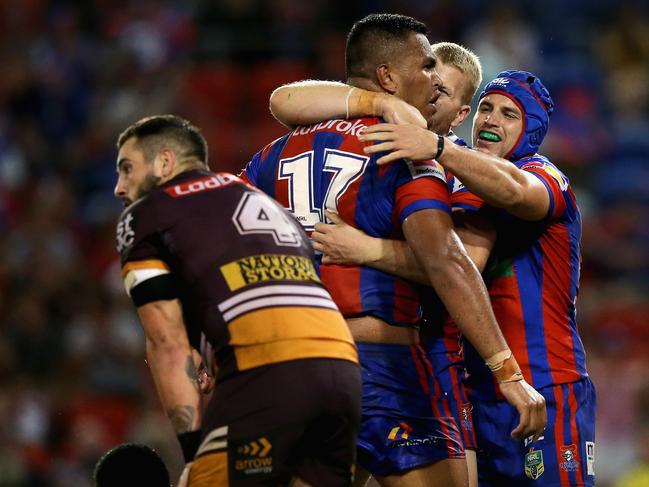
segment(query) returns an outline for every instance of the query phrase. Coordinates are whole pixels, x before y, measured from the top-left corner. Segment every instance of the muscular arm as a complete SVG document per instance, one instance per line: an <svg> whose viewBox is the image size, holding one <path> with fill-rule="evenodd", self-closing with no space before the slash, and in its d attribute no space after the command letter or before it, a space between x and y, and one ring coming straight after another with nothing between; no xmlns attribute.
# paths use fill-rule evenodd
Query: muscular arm
<svg viewBox="0 0 649 487"><path fill-rule="evenodd" d="M520 423L511 433L512 437L522 439L532 435L536 439L542 432L547 420L544 398L524 380L495 319L487 291L477 268L470 260L453 229L451 218L448 214L435 210L422 210L412 214L403 221L403 230L408 244L426 272L435 291L445 306L447 311L462 333L488 364L499 363L498 367L491 367L499 383L500 390L510 404L517 408L520 415ZM515 369L517 379L504 379ZM504 363L509 361L507 373ZM501 362L502 356L508 358Z"/></svg>
<svg viewBox="0 0 649 487"><path fill-rule="evenodd" d="M547 189L539 179L525 171L519 169L509 161L486 153L461 147L455 144L446 143L444 151L437 160L459 178L469 190L494 207L503 208L515 216L530 221L539 220L545 217L549 208L550 200ZM391 152L377 160L378 164L384 164L404 158L412 160L429 160L437 154L437 135L429 131L409 125L381 124L368 128L358 139L365 141L375 141L380 142L363 149L369 154L385 151Z"/></svg>
<svg viewBox="0 0 649 487"><path fill-rule="evenodd" d="M327 216L334 224L317 223L312 235L314 248L323 253L323 264L348 264L365 265L421 284L430 285L430 280L412 251L405 241L374 238L347 224L336 214L327 211ZM453 219L457 232L470 258L481 272L484 268L495 240L495 231L490 223L479 216L460 211L453 214Z"/></svg>
<svg viewBox="0 0 649 487"><path fill-rule="evenodd" d="M481 273L485 268L496 239L496 231L494 226L489 220L482 216L474 213L462 211L453 211L453 220L455 229L470 258Z"/></svg>
<svg viewBox="0 0 649 487"><path fill-rule="evenodd" d="M397 122L410 123L423 127L427 126L425 120L415 108L403 101L386 93L375 92L353 87L340 82L328 81L306 80L278 87L271 95L269 104L271 112L276 119L286 126L291 127L316 123L326 120L338 118L351 118L365 116L379 116L390 122Z"/></svg>
<svg viewBox="0 0 649 487"><path fill-rule="evenodd" d="M197 381L198 377L191 348L189 344L183 321L181 307L177 300L151 302L137 308L138 313L145 332L147 360L162 404L177 434L198 430L201 422L200 394Z"/></svg>
<svg viewBox="0 0 649 487"><path fill-rule="evenodd" d="M485 359L500 355L508 348L493 314L486 289L477 268L471 261L453 228L451 217L444 212L433 210L423 210L410 215L404 222L403 227L407 242L373 238L346 224L336 214L328 213L327 217L333 221L333 225L317 224L313 236L315 249L324 252L323 263L332 263L368 265L405 278L432 285L461 331ZM538 438L547 420L543 398L523 380L516 382L500 382L500 389L505 397L521 414L519 425L512 432L512 436L520 439L532 435ZM489 223L476 215L459 212L454 216L458 230L466 240L466 248L472 252L471 257L481 269L485 266L495 238L495 231Z"/></svg>
<svg viewBox="0 0 649 487"><path fill-rule="evenodd" d="M550 199L547 188L538 178L531 174L518 168L511 162L483 152L462 148L453 144L448 144L438 161L446 167L460 179L469 190L493 206L503 208L513 215L523 219L532 221L539 220L545 217L549 209Z"/></svg>
<svg viewBox="0 0 649 487"><path fill-rule="evenodd" d="M425 271L433 288L444 304L449 314L461 331L485 360L508 348L507 344L501 333L492 310L487 291L476 266L472 263L453 228L452 218L444 212L433 210L422 210L411 215L403 222L403 231L409 246Z"/></svg>

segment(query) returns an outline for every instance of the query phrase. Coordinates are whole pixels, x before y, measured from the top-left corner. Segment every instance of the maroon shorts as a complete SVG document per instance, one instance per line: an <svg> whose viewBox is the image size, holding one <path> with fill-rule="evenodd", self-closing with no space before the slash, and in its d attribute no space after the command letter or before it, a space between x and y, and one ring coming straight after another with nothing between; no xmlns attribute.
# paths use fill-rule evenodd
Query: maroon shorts
<svg viewBox="0 0 649 487"><path fill-rule="evenodd" d="M292 477L296 476L316 486L351 486L355 452L355 444L360 418L361 379L358 365L348 361L332 359L305 359L280 363L246 371L217 384L203 421L203 439L190 473L189 486L218 485L245 486L270 485L288 485Z"/></svg>

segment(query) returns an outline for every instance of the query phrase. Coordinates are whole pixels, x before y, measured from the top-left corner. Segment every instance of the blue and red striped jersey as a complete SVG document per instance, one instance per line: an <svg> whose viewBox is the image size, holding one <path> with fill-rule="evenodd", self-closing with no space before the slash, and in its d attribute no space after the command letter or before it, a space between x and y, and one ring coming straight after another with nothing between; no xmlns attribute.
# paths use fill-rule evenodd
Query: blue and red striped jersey
<svg viewBox="0 0 649 487"><path fill-rule="evenodd" d="M503 210L487 207L483 201L458 183L452 197L453 206L470 211L483 211L496 225L497 239L484 275L495 314L501 329L519 364L526 380L535 388L572 382L587 376L584 348L578 332L575 303L579 287L580 265L581 215L573 192L566 176L545 157L537 154L514 162L517 167L539 178L547 189L550 200L549 212L543 220L532 222L517 218ZM491 373L473 347L465 343L465 360L469 376L469 384L477 398L490 399L498 397L498 390Z"/></svg>
<svg viewBox="0 0 649 487"><path fill-rule="evenodd" d="M404 239L401 228L404 220L416 211L430 209L451 213L450 196L443 168L435 161L415 162L400 161L384 166L378 166L375 161L380 155L366 155L362 150L368 144L358 140L357 136L367 127L381 122L379 118L361 118L349 120L332 120L315 125L299 127L268 145L253 157L244 170L242 177L276 199L289 210L307 231L312 231L316 222L325 221L324 210L337 212L345 222L375 237L397 239ZM361 266L319 265L320 277L345 317L372 315L396 326L414 326L420 317L420 302L416 286L405 280L372 268Z"/></svg>

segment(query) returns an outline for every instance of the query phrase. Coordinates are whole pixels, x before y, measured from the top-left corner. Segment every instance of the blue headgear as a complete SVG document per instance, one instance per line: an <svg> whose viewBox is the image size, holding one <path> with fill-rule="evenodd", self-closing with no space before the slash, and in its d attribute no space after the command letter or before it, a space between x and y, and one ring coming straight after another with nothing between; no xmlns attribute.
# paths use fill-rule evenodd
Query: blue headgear
<svg viewBox="0 0 649 487"><path fill-rule="evenodd" d="M504 157L514 161L528 155L535 154L546 134L549 126L549 117L553 111L554 104L547 89L535 75L525 71L510 70L499 73L495 79L488 83L480 94L479 100L490 93L501 94L508 97L516 104L523 114L523 129L513 149Z"/></svg>

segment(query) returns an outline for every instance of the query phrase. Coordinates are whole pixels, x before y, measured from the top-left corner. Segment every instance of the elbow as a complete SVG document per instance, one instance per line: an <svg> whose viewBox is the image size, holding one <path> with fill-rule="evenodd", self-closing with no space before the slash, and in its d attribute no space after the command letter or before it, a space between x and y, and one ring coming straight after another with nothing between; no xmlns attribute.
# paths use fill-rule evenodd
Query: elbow
<svg viewBox="0 0 649 487"><path fill-rule="evenodd" d="M287 114L285 113L284 108L290 97L289 90L283 86L275 89L272 93L269 100L269 109L274 118L276 118L280 123L287 124L286 118Z"/></svg>

